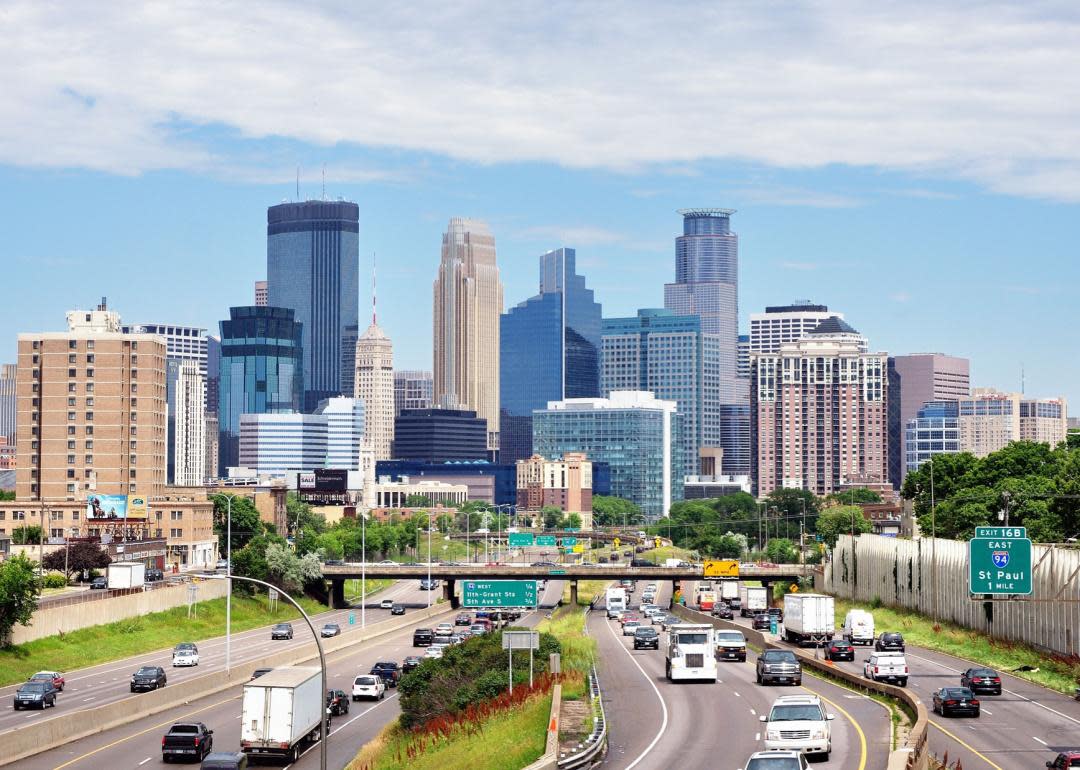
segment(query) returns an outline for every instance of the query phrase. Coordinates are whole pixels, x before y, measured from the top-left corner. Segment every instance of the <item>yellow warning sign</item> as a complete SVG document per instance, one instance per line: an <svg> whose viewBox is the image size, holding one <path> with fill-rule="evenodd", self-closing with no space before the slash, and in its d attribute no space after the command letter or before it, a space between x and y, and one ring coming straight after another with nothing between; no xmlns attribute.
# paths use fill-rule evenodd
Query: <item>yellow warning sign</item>
<svg viewBox="0 0 1080 770"><path fill-rule="evenodd" d="M704 564L703 577L739 578L739 562L736 560L706 560Z"/></svg>

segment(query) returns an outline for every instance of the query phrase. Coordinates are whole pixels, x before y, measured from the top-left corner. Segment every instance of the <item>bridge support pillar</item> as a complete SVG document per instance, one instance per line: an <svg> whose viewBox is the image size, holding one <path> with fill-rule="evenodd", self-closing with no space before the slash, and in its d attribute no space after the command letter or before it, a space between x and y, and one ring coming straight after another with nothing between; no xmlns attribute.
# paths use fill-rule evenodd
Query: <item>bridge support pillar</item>
<svg viewBox="0 0 1080 770"><path fill-rule="evenodd" d="M443 579L443 598L450 602L451 609L459 609L460 603L455 591L456 581L453 579Z"/></svg>
<svg viewBox="0 0 1080 770"><path fill-rule="evenodd" d="M343 580L331 580L330 603L331 608L336 609L346 608L348 605L345 599L344 587L346 582Z"/></svg>
<svg viewBox="0 0 1080 770"><path fill-rule="evenodd" d="M576 607L578 603L578 580L570 580L570 603L571 607Z"/></svg>

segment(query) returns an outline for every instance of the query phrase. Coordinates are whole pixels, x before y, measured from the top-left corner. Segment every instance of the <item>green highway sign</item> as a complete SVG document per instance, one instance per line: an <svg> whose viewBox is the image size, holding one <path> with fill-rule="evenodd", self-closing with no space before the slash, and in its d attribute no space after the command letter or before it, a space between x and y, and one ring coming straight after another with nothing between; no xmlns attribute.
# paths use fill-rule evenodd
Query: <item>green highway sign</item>
<svg viewBox="0 0 1080 770"><path fill-rule="evenodd" d="M571 547L577 543L577 537L561 537L561 545L564 547Z"/></svg>
<svg viewBox="0 0 1080 770"><path fill-rule="evenodd" d="M556 546L556 537L552 535L538 535L536 538L536 546Z"/></svg>
<svg viewBox="0 0 1080 770"><path fill-rule="evenodd" d="M536 580L467 580L462 582L462 605L466 607L535 607L538 602Z"/></svg>
<svg viewBox="0 0 1080 770"><path fill-rule="evenodd" d="M533 545L534 541L534 536L530 533L509 533L509 547L529 547Z"/></svg>
<svg viewBox="0 0 1080 770"><path fill-rule="evenodd" d="M1028 595L1032 594L1032 542L1025 537L977 537L969 540L969 589L971 594ZM1014 528L987 528L992 529L1018 529Z"/></svg>
<svg viewBox="0 0 1080 770"><path fill-rule="evenodd" d="M566 574L566 570L562 569L551 569L548 574L555 575L562 575Z"/></svg>
<svg viewBox="0 0 1080 770"><path fill-rule="evenodd" d="M976 527L975 538L1027 538L1026 527L980 526Z"/></svg>
<svg viewBox="0 0 1080 770"><path fill-rule="evenodd" d="M567 527L563 529L566 532L579 532L581 528Z"/></svg>

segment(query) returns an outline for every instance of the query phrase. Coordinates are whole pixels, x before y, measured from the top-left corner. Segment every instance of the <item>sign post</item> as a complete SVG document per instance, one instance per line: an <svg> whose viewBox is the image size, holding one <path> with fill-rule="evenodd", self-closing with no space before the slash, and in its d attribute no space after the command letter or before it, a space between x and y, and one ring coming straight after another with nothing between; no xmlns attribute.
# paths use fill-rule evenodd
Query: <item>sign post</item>
<svg viewBox="0 0 1080 770"><path fill-rule="evenodd" d="M512 654L514 649L528 649L530 654L530 688L533 683L533 651L539 649L539 631L504 631L502 637L502 646L509 652L509 690L512 695L513 689Z"/></svg>
<svg viewBox="0 0 1080 770"><path fill-rule="evenodd" d="M1032 594L1032 545L1024 527L976 527L976 536L968 542L969 567L969 590L971 594L1028 595Z"/></svg>

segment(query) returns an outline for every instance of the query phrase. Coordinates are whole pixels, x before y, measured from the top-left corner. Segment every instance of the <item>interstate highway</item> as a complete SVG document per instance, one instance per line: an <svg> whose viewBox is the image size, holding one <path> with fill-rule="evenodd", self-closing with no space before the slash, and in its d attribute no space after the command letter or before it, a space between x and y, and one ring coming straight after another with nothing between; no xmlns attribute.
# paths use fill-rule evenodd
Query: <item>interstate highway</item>
<svg viewBox="0 0 1080 770"><path fill-rule="evenodd" d="M119 770L166 766L161 761L160 738L173 722L188 720L201 721L214 731L215 750L239 750L242 690L240 686L162 712L14 763L10 767L26 770L92 770L103 767ZM334 718L328 746L328 768L343 768L367 742L399 714L396 690L391 689L383 701L351 702L349 714ZM423 655L423 648L412 648L414 625L406 629L327 655L328 687L351 692L352 679L359 673L366 673L374 662L385 659L401 661L407 655ZM563 583L550 581L541 599L541 611L523 617L518 623L525 626L536 625L563 594ZM316 742L292 768L296 770L316 770L319 766L319 746ZM419 622L415 626L431 626L454 615L448 604L446 615Z"/></svg>

